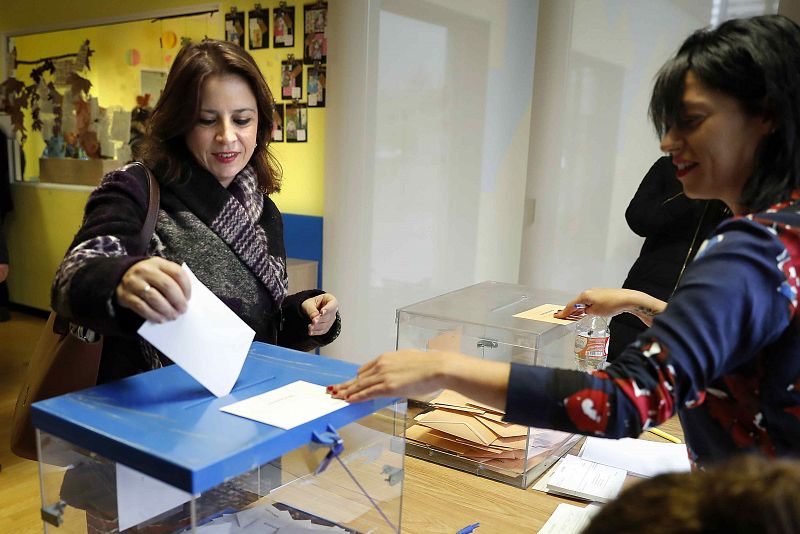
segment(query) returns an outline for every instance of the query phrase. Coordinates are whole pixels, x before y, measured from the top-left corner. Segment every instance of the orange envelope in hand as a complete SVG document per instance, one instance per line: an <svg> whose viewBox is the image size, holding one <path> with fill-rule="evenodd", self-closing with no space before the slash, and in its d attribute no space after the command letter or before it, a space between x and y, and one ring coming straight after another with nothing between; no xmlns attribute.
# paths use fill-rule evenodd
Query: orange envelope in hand
<svg viewBox="0 0 800 534"><path fill-rule="evenodd" d="M496 435L484 425L471 416L460 413L437 409L420 415L415 418L417 423L442 432L458 437L467 441L487 445L498 439Z"/></svg>

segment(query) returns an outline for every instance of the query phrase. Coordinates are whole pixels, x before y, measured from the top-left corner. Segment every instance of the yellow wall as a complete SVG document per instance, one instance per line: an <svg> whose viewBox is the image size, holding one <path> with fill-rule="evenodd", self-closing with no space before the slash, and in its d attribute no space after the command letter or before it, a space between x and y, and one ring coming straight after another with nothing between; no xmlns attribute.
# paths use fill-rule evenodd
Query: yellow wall
<svg viewBox="0 0 800 534"><path fill-rule="evenodd" d="M174 52L159 50L158 38L163 30L172 30L179 36L186 35L194 37L202 28L190 28L175 20L166 19L158 23L145 22L114 25L112 32L101 32L79 29L59 32L54 39L15 38L20 46L19 58L38 57L75 52L85 38L90 38L91 47L97 51L90 60L92 69L87 76L94 85L92 94L99 96L101 106L120 105L131 109L139 84L140 68L168 68L169 64L163 61L165 56L174 56ZM308 143L274 143L273 149L284 170L284 184L282 192L273 198L283 212L319 216L323 215L324 193L324 146L325 108L310 108L309 113ZM81 1L81 10L76 10L71 3L59 0L31 1L24 10L1 11L0 31L43 28L66 24L79 20L95 21L107 18L199 4L172 0L165 1L115 2ZM294 48L253 50L253 54L274 94L280 94L280 61L290 53L302 58L304 37L296 32ZM44 146L40 133L29 131L28 147L29 175L38 177L38 158ZM125 64L125 51L136 47L142 54L142 64L136 69ZM291 0L286 4L295 6L296 26L302 29L303 1ZM233 6L249 10L253 6L226 1L220 4L223 15ZM151 28L148 37L128 37L143 26ZM221 36L222 26L208 28L208 36ZM278 5L278 0L260 2L262 7L270 10ZM21 66L17 73L22 79L30 71ZM31 49L22 52L23 44ZM0 9L8 2L1 0Z"/></svg>
<svg viewBox="0 0 800 534"><path fill-rule="evenodd" d="M50 298L49 294L50 284L58 266L81 221L84 205L90 192L40 187L33 185L15 185L11 190L16 209L6 217L6 228L11 261L8 283L12 302L43 309L49 309Z"/></svg>
<svg viewBox="0 0 800 534"><path fill-rule="evenodd" d="M47 188L27 185L13 185L12 191L16 209L6 221L12 265L9 286L13 302L43 309L49 309L49 286L56 269L80 223L88 192L56 188ZM53 55L76 52L81 42L87 37L96 54L90 58L91 71L87 73L94 86L91 94L98 97L102 106L117 105L130 109L140 84L139 68L169 68L164 56L175 54L158 48L157 37L167 28L179 36L196 33L196 29L181 27L180 22L165 20L152 25L147 37L126 37L132 30L129 24L115 25L110 37L88 29L63 31L53 40L40 39L29 45L38 48L30 54ZM130 1L86 0L76 3L59 0L27 0L24 9L9 0L0 0L0 32L41 31L85 21L95 24L100 21L179 7L203 5L197 2L174 0L144 0ZM282 212L322 216L324 197L324 146L325 108L311 108L309 112L308 143L273 143L272 148L284 170L283 190L273 198ZM303 35L295 33L295 47L278 49L271 48L251 51L280 104L280 61L290 53L300 58L303 52ZM28 148L32 174L38 175L38 156L44 148L40 133L28 131ZM138 69L130 68L125 61L125 51L134 47L140 50L143 59ZM295 6L296 26L302 29L303 1L289 0L286 4ZM219 3L221 14L227 13L232 6L250 10L255 3L244 5L226 0ZM222 23L216 28L209 27L208 37L222 36ZM262 8L275 8L279 1L261 1ZM28 59L28 51L19 54L19 59ZM28 75L21 66L17 76ZM18 43L26 39L16 36Z"/></svg>

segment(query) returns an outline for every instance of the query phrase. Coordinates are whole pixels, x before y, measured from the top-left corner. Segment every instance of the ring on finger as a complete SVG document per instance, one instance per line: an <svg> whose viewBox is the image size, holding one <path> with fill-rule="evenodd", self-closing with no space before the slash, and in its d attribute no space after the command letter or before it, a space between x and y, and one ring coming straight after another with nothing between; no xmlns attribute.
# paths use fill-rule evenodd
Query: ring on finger
<svg viewBox="0 0 800 534"><path fill-rule="evenodd" d="M140 296L142 300L146 300L148 293L152 288L151 285L146 283L144 287Z"/></svg>

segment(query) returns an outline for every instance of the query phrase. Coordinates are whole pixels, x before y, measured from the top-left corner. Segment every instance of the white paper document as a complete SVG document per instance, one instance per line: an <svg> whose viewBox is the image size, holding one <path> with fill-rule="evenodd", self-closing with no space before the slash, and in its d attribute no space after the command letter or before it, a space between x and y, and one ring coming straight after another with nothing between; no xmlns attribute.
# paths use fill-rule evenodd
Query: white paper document
<svg viewBox="0 0 800 534"><path fill-rule="evenodd" d="M325 386L310 383L303 381L297 381L279 388L223 407L219 410L229 413L278 427L287 430L312 420L345 407L349 404L342 400L334 399L326 393Z"/></svg>
<svg viewBox="0 0 800 534"><path fill-rule="evenodd" d="M588 500L605 503L616 498L621 490L627 474L626 470L596 463L571 455L566 455L556 466L547 483L547 488L549 492L562 494Z"/></svg>
<svg viewBox="0 0 800 534"><path fill-rule="evenodd" d="M188 274L191 282L191 295L186 312L173 321L158 324L147 321L140 328L138 333L218 397L229 394L237 380L255 334L253 330L245 323L202 283L196 277L184 263L182 267Z"/></svg>
<svg viewBox="0 0 800 534"><path fill-rule="evenodd" d="M685 444L662 443L640 439L624 438L619 440L588 437L585 441L579 456L583 459L623 469L635 475L645 477L652 477L662 473L673 472L689 472L691 468L688 458L687 450Z"/></svg>
<svg viewBox="0 0 800 534"><path fill-rule="evenodd" d="M142 473L117 463L116 468L117 506L120 532L180 505L190 500L192 495Z"/></svg>
<svg viewBox="0 0 800 534"><path fill-rule="evenodd" d="M592 517L600 510L600 506L596 505L590 505L583 507L561 503L545 524L538 532L540 534L579 534L590 522Z"/></svg>

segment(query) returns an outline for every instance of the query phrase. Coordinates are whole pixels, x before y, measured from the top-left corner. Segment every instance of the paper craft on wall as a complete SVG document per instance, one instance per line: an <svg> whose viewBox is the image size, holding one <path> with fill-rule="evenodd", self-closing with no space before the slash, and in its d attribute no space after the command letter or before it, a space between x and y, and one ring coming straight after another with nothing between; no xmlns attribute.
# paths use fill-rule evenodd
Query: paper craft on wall
<svg viewBox="0 0 800 534"><path fill-rule="evenodd" d="M285 108L284 104L275 104L274 108L273 119L272 142L282 142L284 139L284 122Z"/></svg>
<svg viewBox="0 0 800 534"><path fill-rule="evenodd" d="M256 4L254 10L249 11L248 15L249 23L249 38L251 50L269 48L269 22L268 11L263 10L260 4Z"/></svg>
<svg viewBox="0 0 800 534"><path fill-rule="evenodd" d="M273 10L273 45L275 48L294 47L294 42L295 8L292 6L287 6L285 1L281 1L278 7Z"/></svg>
<svg viewBox="0 0 800 534"><path fill-rule="evenodd" d="M308 135L308 114L307 105L295 102L286 106L285 115L285 128L286 142L306 142Z"/></svg>
<svg viewBox="0 0 800 534"><path fill-rule="evenodd" d="M325 107L326 68L318 63L308 69L308 76L307 93L308 107Z"/></svg>
<svg viewBox="0 0 800 534"><path fill-rule="evenodd" d="M236 43L243 47L244 47L244 12L238 12L237 7L232 7L229 13L225 15L225 37L227 41Z"/></svg>
<svg viewBox="0 0 800 534"><path fill-rule="evenodd" d="M302 82L303 64L302 60L295 59L293 55L289 54L287 59L281 62L281 96L282 100L295 100L302 98Z"/></svg>
<svg viewBox="0 0 800 534"><path fill-rule="evenodd" d="M304 6L304 60L306 64L312 64L316 62L326 63L327 53L327 38L326 34L327 20L327 3L321 2Z"/></svg>

